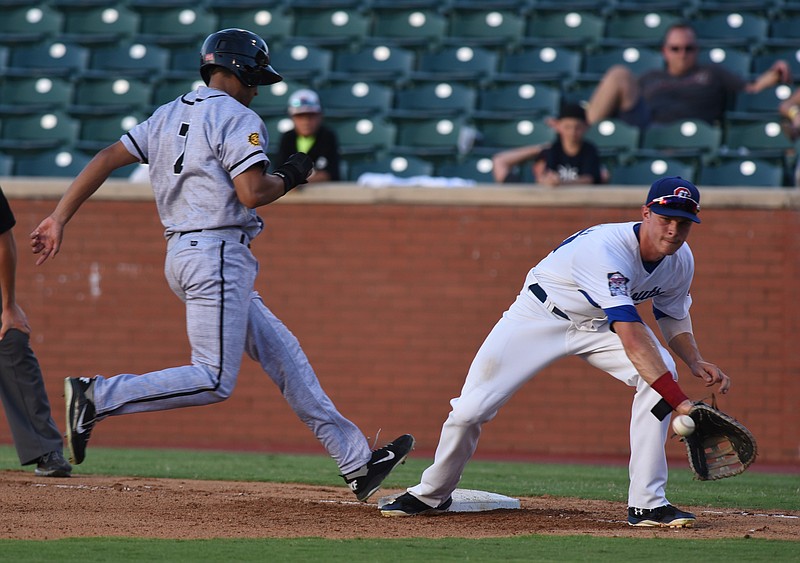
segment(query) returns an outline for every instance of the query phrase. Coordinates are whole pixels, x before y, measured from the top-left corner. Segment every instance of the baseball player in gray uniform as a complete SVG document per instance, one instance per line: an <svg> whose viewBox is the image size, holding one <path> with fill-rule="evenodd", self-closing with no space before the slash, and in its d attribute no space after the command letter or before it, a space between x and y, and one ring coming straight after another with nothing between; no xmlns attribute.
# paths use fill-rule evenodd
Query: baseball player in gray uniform
<svg viewBox="0 0 800 563"><path fill-rule="evenodd" d="M372 452L362 431L340 414L322 388L296 338L268 308L254 288L258 265L248 246L262 229L262 221L253 209L271 203L307 179L313 165L305 154L297 152L271 174L265 150L269 137L262 120L249 106L259 87L283 80L271 66L267 45L259 36L242 29L225 29L209 35L201 48L200 73L206 85L158 108L151 117L130 130L119 141L100 151L74 180L54 210L31 234L33 252L40 254L37 265L58 254L65 224L116 168L138 162L149 164L150 178L167 242L165 272L169 285L186 306L187 331L191 347L191 364L140 375L121 374L114 377L68 378L64 381L67 406L67 439L73 463L81 464L93 426L104 417L216 403L229 397L235 385L244 351L264 368L300 419L309 427L337 463L345 480L360 500L365 501L412 448L415 439L407 434Z"/></svg>
<svg viewBox="0 0 800 563"><path fill-rule="evenodd" d="M452 410L444 424L433 465L423 472L421 482L380 509L386 517L441 512L448 508L464 468L476 448L482 425L492 419L513 394L547 365L560 358L574 354L635 389L630 426L630 475L628 523L635 526L689 527L696 517L671 505L664 494L669 472L664 449L672 410L686 415L693 404L678 387L676 363L637 313L636 305L651 300L659 328L670 348L689 368L693 375L727 393L731 380L715 365L703 360L693 337L689 308L691 304L690 287L694 270L693 256L686 240L694 223L699 223L700 192L692 183L677 177L665 177L652 184L638 222L596 225L574 234L530 270L520 294L486 338L471 365L459 398L451 400Z"/></svg>

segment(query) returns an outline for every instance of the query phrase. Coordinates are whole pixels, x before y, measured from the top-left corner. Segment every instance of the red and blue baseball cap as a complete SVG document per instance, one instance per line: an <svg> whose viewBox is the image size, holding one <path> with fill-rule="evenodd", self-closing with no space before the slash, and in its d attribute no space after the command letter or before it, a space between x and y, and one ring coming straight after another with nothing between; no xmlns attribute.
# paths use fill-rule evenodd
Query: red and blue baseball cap
<svg viewBox="0 0 800 563"><path fill-rule="evenodd" d="M687 218L696 223L702 223L697 215L700 209L700 193L697 187L689 181L676 176L660 178L652 184L647 197L646 206L655 213L666 216Z"/></svg>

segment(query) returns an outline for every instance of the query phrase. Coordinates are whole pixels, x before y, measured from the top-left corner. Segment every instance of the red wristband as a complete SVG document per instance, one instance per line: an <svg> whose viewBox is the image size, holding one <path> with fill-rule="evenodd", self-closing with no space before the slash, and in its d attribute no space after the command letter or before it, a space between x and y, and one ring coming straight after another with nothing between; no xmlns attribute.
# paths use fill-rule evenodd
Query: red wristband
<svg viewBox="0 0 800 563"><path fill-rule="evenodd" d="M655 389L674 410L679 404L688 399L688 398L683 392L674 380L670 371L667 371L655 381L650 386Z"/></svg>

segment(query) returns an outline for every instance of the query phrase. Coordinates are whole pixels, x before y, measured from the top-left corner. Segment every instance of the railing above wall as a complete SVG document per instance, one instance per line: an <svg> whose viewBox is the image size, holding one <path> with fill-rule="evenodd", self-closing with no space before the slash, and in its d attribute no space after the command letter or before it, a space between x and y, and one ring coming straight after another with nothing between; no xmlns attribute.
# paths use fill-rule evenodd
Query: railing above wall
<svg viewBox="0 0 800 563"><path fill-rule="evenodd" d="M486 184L467 187L432 187L410 186L365 187L354 183L330 183L304 187L294 191L278 202L296 204L365 204L462 205L572 207L639 207L643 202L647 186L570 187L554 189L538 186L515 186ZM762 209L800 209L800 188L763 188L717 187L702 189L702 208L712 209L739 208ZM67 179L13 178L0 178L0 185L7 197L22 199L58 199L65 191L71 182ZM93 199L145 201L154 199L149 184L141 184L118 180L109 180L94 194Z"/></svg>

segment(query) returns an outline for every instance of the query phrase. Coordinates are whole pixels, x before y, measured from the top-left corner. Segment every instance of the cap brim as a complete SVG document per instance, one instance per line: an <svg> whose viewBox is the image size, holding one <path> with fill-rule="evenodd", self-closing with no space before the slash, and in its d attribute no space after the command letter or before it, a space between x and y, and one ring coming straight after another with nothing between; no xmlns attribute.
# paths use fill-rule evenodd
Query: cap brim
<svg viewBox="0 0 800 563"><path fill-rule="evenodd" d="M656 204L649 207L654 212L660 215L666 216L687 218L696 223L701 223L700 218L695 214L690 213L686 211L670 208Z"/></svg>

